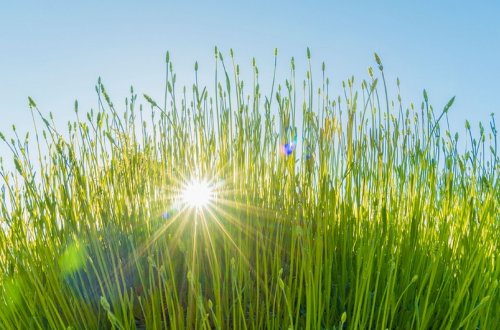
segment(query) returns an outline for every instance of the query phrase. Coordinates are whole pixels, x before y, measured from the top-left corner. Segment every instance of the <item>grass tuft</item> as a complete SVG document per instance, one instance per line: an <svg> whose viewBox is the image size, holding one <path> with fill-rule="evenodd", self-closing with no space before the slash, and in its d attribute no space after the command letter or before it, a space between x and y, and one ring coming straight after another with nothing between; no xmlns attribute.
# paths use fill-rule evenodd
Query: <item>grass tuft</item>
<svg viewBox="0 0 500 330"><path fill-rule="evenodd" d="M75 102L76 121L68 123L68 132L56 130L51 115L46 117L29 97L35 139L0 136L11 150L14 173L0 166L3 187L0 193L0 323L4 329L36 328L131 329L137 327L183 329L327 329L390 328L495 329L500 325L499 259L500 225L500 190L496 124L492 115L489 132L481 125L479 135L473 135L468 121L465 141L444 128L454 97L436 114L424 89L421 107L404 107L399 94L396 102L389 101L381 58L375 55L378 72L370 68L367 79L358 84L351 78L342 84L341 96L333 96L323 63L320 82L313 81L308 48L308 70L303 81L296 81L295 62L292 57L289 77L276 77L276 58L270 93L262 91L255 59L252 66L252 79L244 84L232 49L227 64L217 47L215 51L216 68L214 89L195 83L179 95L173 67L167 52L165 95L161 103L144 93L145 106L140 105L132 88L123 111L117 111L100 78L96 87L99 105L82 119ZM182 197L185 186L194 179L203 182L211 201L192 206Z"/></svg>

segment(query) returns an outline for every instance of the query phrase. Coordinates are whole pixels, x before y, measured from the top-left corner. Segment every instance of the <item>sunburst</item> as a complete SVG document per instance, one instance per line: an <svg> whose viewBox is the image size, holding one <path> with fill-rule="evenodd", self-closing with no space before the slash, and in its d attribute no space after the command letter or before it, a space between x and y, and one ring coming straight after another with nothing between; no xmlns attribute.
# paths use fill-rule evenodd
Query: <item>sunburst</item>
<svg viewBox="0 0 500 330"><path fill-rule="evenodd" d="M214 188L207 180L201 180L195 179L186 183L183 188L181 194L181 202L187 206L199 210L206 208L213 201L214 195Z"/></svg>

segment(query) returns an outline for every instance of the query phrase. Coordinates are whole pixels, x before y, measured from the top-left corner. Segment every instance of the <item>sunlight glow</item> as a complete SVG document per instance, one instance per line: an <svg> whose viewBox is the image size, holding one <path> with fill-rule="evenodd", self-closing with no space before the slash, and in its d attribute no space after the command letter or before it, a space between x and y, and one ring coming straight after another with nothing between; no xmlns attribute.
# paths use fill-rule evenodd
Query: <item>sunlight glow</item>
<svg viewBox="0 0 500 330"><path fill-rule="evenodd" d="M199 209L206 207L212 201L213 197L213 189L207 181L192 180L186 184L182 191L181 199L183 203L189 207L193 207Z"/></svg>

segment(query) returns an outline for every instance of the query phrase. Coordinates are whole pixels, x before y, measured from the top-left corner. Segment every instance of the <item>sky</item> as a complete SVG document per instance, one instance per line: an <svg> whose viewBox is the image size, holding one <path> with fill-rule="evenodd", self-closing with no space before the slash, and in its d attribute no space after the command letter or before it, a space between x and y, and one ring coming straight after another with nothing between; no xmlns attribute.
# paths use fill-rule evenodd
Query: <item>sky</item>
<svg viewBox="0 0 500 330"><path fill-rule="evenodd" d="M300 78L306 70L306 48L311 47L313 71L320 75L322 61L326 62L327 73L338 94L343 80L354 74L358 83L367 76L367 68L375 65L372 53L377 52L382 58L391 100L396 100L396 78L400 79L403 104L407 106L413 101L418 106L422 100L422 89L427 89L431 103L438 112L453 95L457 98L449 114L451 129L464 135L464 123L467 118L475 128L480 120L487 125L491 113L500 114L500 44L500 1L350 1L183 1L47 1L4 1L0 6L0 132L12 137L11 125L15 124L20 133L31 131L33 126L28 106L28 95L33 98L43 113L52 112L59 128L65 130L67 121L75 119L73 105L77 98L82 113L96 107L95 83L101 77L115 105L123 104L132 84L139 95L146 93L161 101L164 88L165 52L169 50L180 84L192 84L194 77L194 61L200 63L200 79L208 83L213 81L214 60L213 55L215 45L227 56L231 47L243 71L251 72L251 58L255 57L260 68L260 81L271 81L274 49L278 49L278 77L286 78L291 56L295 57ZM6 146L1 144L0 155L5 160L11 158Z"/></svg>

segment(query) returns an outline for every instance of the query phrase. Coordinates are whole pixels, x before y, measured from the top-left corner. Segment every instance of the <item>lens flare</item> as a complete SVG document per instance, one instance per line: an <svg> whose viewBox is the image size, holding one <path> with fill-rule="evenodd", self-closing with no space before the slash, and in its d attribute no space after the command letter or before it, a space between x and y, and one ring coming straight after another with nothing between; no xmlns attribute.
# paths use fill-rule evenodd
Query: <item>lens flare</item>
<svg viewBox="0 0 500 330"><path fill-rule="evenodd" d="M283 132L282 135L282 142L280 148L281 153L286 156L290 156L294 151L296 149L297 143L297 133L296 128L293 128L289 126L287 126Z"/></svg>
<svg viewBox="0 0 500 330"><path fill-rule="evenodd" d="M287 156L291 155L295 148L295 143L291 142L292 143L287 143L282 146L282 153L286 155Z"/></svg>

